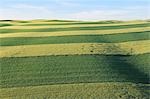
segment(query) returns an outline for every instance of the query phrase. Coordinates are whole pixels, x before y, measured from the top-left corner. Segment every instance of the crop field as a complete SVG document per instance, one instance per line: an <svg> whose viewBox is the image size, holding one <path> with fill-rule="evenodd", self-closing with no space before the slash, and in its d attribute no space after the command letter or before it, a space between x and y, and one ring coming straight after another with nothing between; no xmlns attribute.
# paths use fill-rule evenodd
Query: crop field
<svg viewBox="0 0 150 99"><path fill-rule="evenodd" d="M89 22L77 21L55 20L32 20L28 21L10 20L1 20L0 23L0 99L149 99L150 91L150 23L148 20L138 21L109 21Z"/></svg>

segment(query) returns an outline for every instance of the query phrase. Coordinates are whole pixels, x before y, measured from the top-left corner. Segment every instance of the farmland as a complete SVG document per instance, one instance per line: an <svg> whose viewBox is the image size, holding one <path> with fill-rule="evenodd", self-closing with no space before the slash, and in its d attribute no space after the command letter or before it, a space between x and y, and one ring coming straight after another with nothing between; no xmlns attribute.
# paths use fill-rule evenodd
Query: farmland
<svg viewBox="0 0 150 99"><path fill-rule="evenodd" d="M148 20L138 21L110 21L88 22L77 21L55 20L33 20L29 21L7 20L0 20L0 72L1 70L0 79L0 88L1 86L0 98L5 99L32 99L36 98L45 99L92 99L98 99L148 99L150 94L149 90L150 86L149 84L150 82L149 78L150 66L149 58L150 54L150 24Z"/></svg>

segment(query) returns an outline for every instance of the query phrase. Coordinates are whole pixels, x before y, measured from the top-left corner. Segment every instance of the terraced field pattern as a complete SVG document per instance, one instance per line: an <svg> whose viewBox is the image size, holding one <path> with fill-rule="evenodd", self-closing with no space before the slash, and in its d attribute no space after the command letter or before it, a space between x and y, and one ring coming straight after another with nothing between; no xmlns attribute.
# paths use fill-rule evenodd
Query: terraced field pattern
<svg viewBox="0 0 150 99"><path fill-rule="evenodd" d="M6 20L1 20L0 23L0 86L1 90L0 95L0 99L149 99L150 91L149 92L150 86L150 20L136 21L101 21L93 22L77 21L55 20L32 20L28 21Z"/></svg>

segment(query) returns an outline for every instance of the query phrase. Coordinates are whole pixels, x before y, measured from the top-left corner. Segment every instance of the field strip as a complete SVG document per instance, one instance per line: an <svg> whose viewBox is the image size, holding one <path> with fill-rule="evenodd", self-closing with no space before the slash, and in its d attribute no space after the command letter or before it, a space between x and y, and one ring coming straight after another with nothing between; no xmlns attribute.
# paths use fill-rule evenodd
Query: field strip
<svg viewBox="0 0 150 99"><path fill-rule="evenodd" d="M34 45L10 46L1 47L0 50L0 57L19 57L32 56L36 56L53 55L67 55L84 54L104 54L108 55L112 54L116 55L115 54L129 55L138 54L149 53L150 51L150 40L145 40L141 41L134 41L130 42L116 43L83 43L59 44L48 44Z"/></svg>
<svg viewBox="0 0 150 99"><path fill-rule="evenodd" d="M77 20L64 21L63 22L61 20L56 20L56 21L55 20L52 21L52 20L31 20L31 21L29 21L30 23L42 23L43 24L43 23L103 23L104 24L104 23L108 23L108 22L114 22L112 23L113 24L113 23L118 23L121 22L121 23L144 23L144 22L148 22L148 20L135 20L135 21L134 20L133 21L115 21L115 20L114 21L113 20L111 21L111 20L108 20L108 21L77 21ZM17 21L16 21L17 22ZM19 21L18 21L19 22ZM111 23L110 24L111 24Z"/></svg>
<svg viewBox="0 0 150 99"><path fill-rule="evenodd" d="M19 21L21 22L17 21L13 21L9 22L10 21L6 22L8 21L2 21L4 22L0 22L0 24L11 24L13 26L27 26L25 25L29 26L28 25L32 26L32 23L34 27L35 23L37 25L44 25L42 24L47 25L51 25L55 24L53 25L57 24L55 25L60 24L67 24L71 23L69 24L74 23L78 23L76 22L44 22L40 21L42 22L34 21L35 22L31 21L28 21L24 22L26 21L23 22ZM144 22L143 21L143 23L144 23ZM4 25L4 27L5 27L5 26Z"/></svg>
<svg viewBox="0 0 150 99"><path fill-rule="evenodd" d="M95 26L87 27L89 26L83 27L71 27L65 28L67 27L62 28L64 27L60 28L50 28L52 27L46 28L41 28L31 29L33 28L29 29L1 29L0 27L0 33L12 33L27 32L51 32L66 31L70 31L81 30L79 31L88 30L107 30L118 29L122 29L126 28L127 29L132 28L147 27L150 25L150 23L146 23L148 24L141 24L127 25L120 25L116 26L118 25L114 26Z"/></svg>
<svg viewBox="0 0 150 99"><path fill-rule="evenodd" d="M37 99L43 99L44 97L47 99L47 98L56 99L70 99L70 98L78 96L78 98L82 98L87 99L92 98L96 98L98 97L102 99L117 99L121 97L127 98L132 95L132 96L144 99L144 97L149 97L149 95L148 93L143 95L144 92L148 92L148 89L150 86L149 84L137 84L125 82L123 83L115 82L109 83L86 83L72 84L68 84L50 85L37 86L23 87L9 88L5 88L1 89L0 98L3 99L13 99L11 98L18 99L33 99L33 97ZM142 89L145 87L147 87L147 89ZM131 94L128 94L129 92ZM126 93L127 91L128 93Z"/></svg>
<svg viewBox="0 0 150 99"><path fill-rule="evenodd" d="M150 23L147 21L126 21L122 22L124 21L120 22L108 23L108 21L103 21L95 22L97 21L93 22L81 21L76 22L78 21L72 22L50 22L36 21L31 22L30 20L30 23L18 23L18 25L31 26L35 26L50 25L85 25L86 24L87 25L94 24L92 25L97 24L103 25L107 25L111 24L109 25L118 24L120 25L125 24L137 24Z"/></svg>
<svg viewBox="0 0 150 99"><path fill-rule="evenodd" d="M77 55L61 55L55 56L55 55L35 57L10 57L0 58L1 68L1 88L25 87L28 86L49 85L60 84L81 83L85 83L89 82L93 83L100 82L131 82L135 83L148 84L149 82L149 68L150 70L148 56L149 58L150 53L145 53L147 54L129 55Z"/></svg>
<svg viewBox="0 0 150 99"><path fill-rule="evenodd" d="M136 24L134 25L139 24L145 24L149 22L143 22L139 23L120 23L106 24L75 24L67 23L71 25L65 25L65 24L64 22L64 26L61 22L60 25L56 25L60 23L55 24L47 23L46 22L44 26L44 23L42 27L42 25L40 26L39 27L36 23L35 26L33 25L34 26L30 25L31 24L25 26L21 25L13 25L12 23L13 26L0 27L2 29L35 29L42 28L40 29L45 28L51 28L49 27L54 28L61 28L76 27L84 27L89 26L87 27L100 26L111 26L126 25L132 25Z"/></svg>
<svg viewBox="0 0 150 99"><path fill-rule="evenodd" d="M112 34L117 34L124 33L135 32L139 32L150 31L150 27L143 27L145 28L141 27L142 28L138 27L140 28L133 28L125 29L109 30L91 30L77 31L79 30L75 31L71 31L70 33L70 31L54 32L37 32L39 33L35 32L26 32L16 33L12 33L0 34L0 38L15 37L39 37L54 36L62 36L77 35L97 35Z"/></svg>
<svg viewBox="0 0 150 99"><path fill-rule="evenodd" d="M133 41L148 40L149 40L149 32L147 31L143 31L145 32L138 32L132 33L134 32L129 33L121 34L123 33L119 34L115 34L101 35L80 35L64 36L56 36L40 37L20 37L4 38L0 38L0 46L13 46L30 45L47 44L60 44L77 43L117 43Z"/></svg>
<svg viewBox="0 0 150 99"><path fill-rule="evenodd" d="M68 22L60 22L56 21L55 23L55 21L51 22L52 21L48 22L50 21L47 22L43 21L0 21L0 25L7 24L8 24L12 25L10 26L8 25L6 25L7 28L8 27L12 28L10 27L13 26L28 26L26 27L30 26L45 26L49 25L54 26L52 25L59 26L71 26L82 25L80 26L85 25L92 25L90 24L94 25L98 25L96 24L103 25L110 25L117 24L115 25L119 24L121 25L122 24L139 24L148 23L148 21L127 21L117 22L111 23L107 23L107 20L105 24L105 21L99 22L90 22L82 21L84 22L80 21ZM2 28L3 27L6 27L5 26L0 27Z"/></svg>

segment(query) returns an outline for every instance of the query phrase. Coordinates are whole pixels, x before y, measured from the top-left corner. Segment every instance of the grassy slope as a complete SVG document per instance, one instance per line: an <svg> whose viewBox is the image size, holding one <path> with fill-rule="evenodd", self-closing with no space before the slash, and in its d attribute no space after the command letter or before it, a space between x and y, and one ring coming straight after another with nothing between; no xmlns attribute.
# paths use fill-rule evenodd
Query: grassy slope
<svg viewBox="0 0 150 99"><path fill-rule="evenodd" d="M126 82L145 83L149 83L149 74L148 74L150 67L149 69L149 65L148 58L149 54L142 54L144 55L130 56L123 56L119 55L114 56L96 55L89 55L59 56L32 57L16 58L1 58L0 62L2 67L1 68L2 75L1 76L1 87L11 87L22 86L41 85L50 84L65 83L69 83L90 82ZM132 64L132 60L134 63L136 64Z"/></svg>
<svg viewBox="0 0 150 99"><path fill-rule="evenodd" d="M122 98L126 99L131 98L137 98L141 99L144 98L148 99L149 95L149 74L150 66L149 59L149 53L145 54L137 55L130 56L126 55L77 55L55 56L42 56L14 58L0 58L1 73L0 78L1 82L2 93L0 93L0 98L22 98L32 98L37 96L41 98L57 98L62 99L70 98L97 98L97 97L106 99L110 98L114 99L118 98ZM149 36L148 32L127 34L120 35L122 34L111 35L113 34L105 35L101 35L73 36L52 37L26 38L6 38L0 39L1 46L6 47L4 46L13 45L34 44L57 43L79 42L107 42L105 43L114 42L120 42L140 40L148 40ZM50 28L28 29L0 29L0 34L27 32L55 32L68 31L72 32L78 30L76 31L93 30L110 30L127 29L143 27L148 27L150 24L148 23L144 23L140 24L138 23L136 24L112 26L105 26L81 27L57 28ZM33 26L44 26L52 24L59 25L70 25L102 24L121 23L119 22L108 21L106 22L73 22L53 20L53 21L42 20L34 21L14 21L8 20L7 22L3 20L3 23L0 27L12 25ZM79 84L71 85L66 83L86 83L90 82L94 84L77 85ZM59 84L57 85L52 85L44 87L38 85L48 85L51 84ZM113 83L108 83L102 84L102 82L115 82ZM51 22L46 24L46 23L42 24L42 22ZM122 82L121 85L116 82ZM124 82L129 82L133 84L131 84ZM134 83L141 83L140 85ZM50 91L53 90L53 92Z"/></svg>

